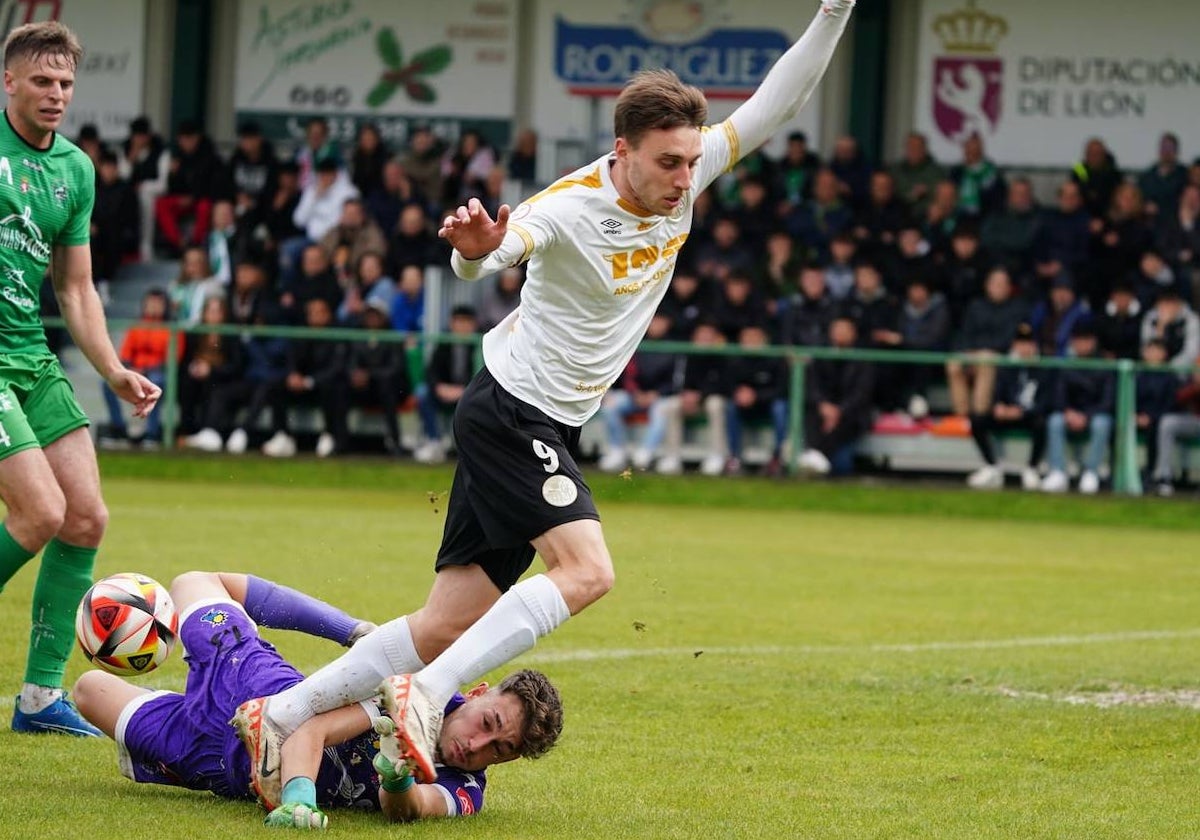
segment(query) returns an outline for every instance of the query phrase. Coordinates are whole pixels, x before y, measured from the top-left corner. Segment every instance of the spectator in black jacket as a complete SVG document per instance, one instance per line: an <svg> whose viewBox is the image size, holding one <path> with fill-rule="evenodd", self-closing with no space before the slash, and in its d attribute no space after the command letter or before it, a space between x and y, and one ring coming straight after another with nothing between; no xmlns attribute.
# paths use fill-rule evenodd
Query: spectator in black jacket
<svg viewBox="0 0 1200 840"><path fill-rule="evenodd" d="M326 301L331 309L335 311L340 303L343 293L324 250L318 244L310 244L302 251L300 271L294 282L287 283L280 289L279 302L284 319L293 324L303 324L307 318L307 302L318 297Z"/></svg>
<svg viewBox="0 0 1200 840"><path fill-rule="evenodd" d="M1008 188L1007 203L1003 210L990 214L983 219L980 234L982 247L997 261L1006 267L1020 286L1025 286L1029 281L1032 270L1034 252L1043 223L1043 212L1036 204L1031 183L1026 178L1016 178L1011 181Z"/></svg>
<svg viewBox="0 0 1200 840"><path fill-rule="evenodd" d="M1182 276L1188 295L1196 305L1200 305L1200 185L1190 184L1183 189L1177 208L1166 217L1159 216L1156 226L1156 247Z"/></svg>
<svg viewBox="0 0 1200 840"><path fill-rule="evenodd" d="M693 271L682 268L676 271L661 305L670 317L672 326L668 336L670 340L687 341L691 339L695 328L701 317L711 316L713 309L713 297L710 286Z"/></svg>
<svg viewBox="0 0 1200 840"><path fill-rule="evenodd" d="M892 174L886 170L878 170L871 174L868 198L855 215L853 234L868 253L879 255L885 249L890 249L895 246L898 233L910 221L908 206L896 195L895 180Z"/></svg>
<svg viewBox="0 0 1200 840"><path fill-rule="evenodd" d="M279 164L272 144L263 137L260 126L252 121L239 125L237 144L230 161L230 166L235 202L239 216L255 212L265 202L269 201L276 190L279 172Z"/></svg>
<svg viewBox="0 0 1200 840"><path fill-rule="evenodd" d="M946 370L953 411L959 417L987 412L992 404L996 371L994 366L986 363L987 359L1007 352L1017 328L1028 316L1028 308L1024 301L1015 295L1011 277L1005 268L995 268L988 274L984 294L969 304L962 324L953 342L953 349L971 356L976 363L968 365L958 361L947 362Z"/></svg>
<svg viewBox="0 0 1200 840"><path fill-rule="evenodd" d="M290 405L318 403L323 419L323 430L317 441L316 455L322 459L346 450L347 438L347 347L344 342L313 338L292 341L289 348L289 371L284 381L284 386ZM328 329L334 322L334 309L327 298L313 295L304 302L305 323L311 330Z"/></svg>
<svg viewBox="0 0 1200 840"><path fill-rule="evenodd" d="M256 233L261 239L264 256L269 262L264 264L270 267L269 273L272 279L279 273L280 249L283 243L304 237L304 232L295 224L294 215L300 201L299 170L294 162L286 161L279 165L277 183L272 191L254 212L256 223Z"/></svg>
<svg viewBox="0 0 1200 840"><path fill-rule="evenodd" d="M780 317L780 339L783 344L795 346L821 347L827 339L829 325L838 311L838 306L827 288L824 271L818 264L810 263L800 271L799 291L790 298Z"/></svg>
<svg viewBox="0 0 1200 840"><path fill-rule="evenodd" d="M1095 322L1101 354L1108 358L1127 359L1136 359L1140 356L1141 334L1141 324L1144 311L1131 286L1123 283L1115 286L1110 292L1108 300Z"/></svg>
<svg viewBox="0 0 1200 840"><path fill-rule="evenodd" d="M149 260L152 255L155 227L155 205L157 200L166 190L170 153L162 138L152 130L149 118L140 116L130 122L129 135L122 145L121 175L130 182L138 196L140 225L139 254L142 260Z"/></svg>
<svg viewBox="0 0 1200 840"><path fill-rule="evenodd" d="M387 263L389 276L398 278L403 267L410 265L416 265L423 268L436 261L438 252L438 243L435 235L431 232L428 220L423 210L417 204L408 204L400 212L396 228L391 234L388 243Z"/></svg>
<svg viewBox="0 0 1200 840"><path fill-rule="evenodd" d="M599 413L606 429L605 450L599 462L599 469L608 472L621 472L629 462L627 425L631 416L645 413L646 423L638 446L632 455L632 466L639 470L649 469L658 455L666 435L669 417L667 400L681 389L685 360L680 354L644 349L638 349L624 374L620 386L612 389L605 396ZM647 341L665 341L670 337L671 317L661 308L653 317L646 333Z"/></svg>
<svg viewBox="0 0 1200 840"><path fill-rule="evenodd" d="M906 291L904 304L901 308L895 335L888 337L898 339L892 346L900 350L935 352L947 350L951 325L949 308L942 293L931 290L928 281L918 278L911 281ZM906 364L894 366L893 371L899 383L895 389L899 396L900 404L906 405L910 415L919 420L929 414L928 391L941 368L928 364Z"/></svg>
<svg viewBox="0 0 1200 840"><path fill-rule="evenodd" d="M401 451L397 412L404 396L412 389L408 382L406 349L400 341L383 341L373 335L350 344L348 365L350 398L352 402L381 408L385 428L384 447L388 454L397 456ZM362 317L362 326L369 331L390 331L390 307L387 301L372 298L366 303Z"/></svg>
<svg viewBox="0 0 1200 840"><path fill-rule="evenodd" d="M1090 138L1085 145L1083 159L1074 165L1070 175L1073 182L1079 186L1083 194L1085 204L1090 214L1096 218L1102 217L1107 213L1113 193L1122 181L1122 176L1114 157L1100 138Z"/></svg>
<svg viewBox="0 0 1200 840"><path fill-rule="evenodd" d="M212 398L215 388L241 377L244 361L241 342L237 336L212 333L198 333L187 335L184 353L179 365L180 432L185 435L184 445L205 451L220 451L222 443L220 436L213 430L215 426ZM215 296L204 299L200 322L208 326L229 323L227 303L223 297Z"/></svg>
<svg viewBox="0 0 1200 840"><path fill-rule="evenodd" d="M988 272L997 262L982 251L978 227L972 223L964 223L957 228L951 236L949 253L942 271L944 289L953 322L960 325L967 307L982 291Z"/></svg>
<svg viewBox="0 0 1200 840"><path fill-rule="evenodd" d="M169 167L166 192L155 201L155 214L159 231L169 246L177 252L182 250L184 244L180 224L181 220L191 217L193 225L190 242L194 244L204 244L208 233L213 199L226 196L228 189L226 172L212 142L194 121L184 121L179 125Z"/></svg>
<svg viewBox="0 0 1200 840"><path fill-rule="evenodd" d="M473 342L440 342L434 349L425 370L425 381L416 390L424 440L413 455L421 463L439 463L445 459L445 448L441 426L441 417L451 415L476 369L476 347ZM451 333L465 338L478 333L478 318L473 306L459 305L451 311L449 327Z"/></svg>
<svg viewBox="0 0 1200 840"><path fill-rule="evenodd" d="M740 270L732 272L720 285L721 294L717 298L713 313L726 340L732 342L737 340L745 326L766 324L767 316L766 305L760 294L754 289L749 274Z"/></svg>
<svg viewBox="0 0 1200 840"><path fill-rule="evenodd" d="M897 330L900 307L884 286L881 273L877 265L868 258L861 258L855 270L855 292L844 304L841 310L855 320L861 346L872 349L893 349L903 340ZM873 404L890 411L899 404L903 382L894 369L890 368L875 379L876 392Z"/></svg>
<svg viewBox="0 0 1200 840"><path fill-rule="evenodd" d="M1146 475L1154 476L1158 452L1158 431L1162 417L1175 410L1179 378L1173 370L1138 371L1136 382L1135 402L1136 406L1136 424L1138 431L1144 435L1147 455ZM1142 361L1150 365L1163 365L1168 360L1166 344L1159 338L1149 340L1142 348Z"/></svg>
<svg viewBox="0 0 1200 840"><path fill-rule="evenodd" d="M1046 214L1034 248L1035 275L1045 284L1062 273L1064 269L1076 274L1084 270L1088 261L1091 238L1091 218L1085 209L1079 185L1072 181L1066 181L1059 188L1057 209ZM1029 291L1037 294L1045 289L1043 285Z"/></svg>
<svg viewBox="0 0 1200 840"><path fill-rule="evenodd" d="M1107 458L1112 431L1115 400L1115 380L1111 370L1067 369L1058 372L1051 414L1047 426L1047 459L1050 471L1042 481L1041 490L1060 494L1068 489L1066 450L1068 435L1087 435L1087 443L1083 458L1083 471L1079 483L1080 493L1093 494L1099 490L1099 472ZM1079 323L1073 330L1071 341L1072 355L1080 359L1098 358L1098 343L1094 329L1089 323Z"/></svg>
<svg viewBox="0 0 1200 840"><path fill-rule="evenodd" d="M842 462L844 453L863 434L870 429L872 418L872 396L875 386L875 366L869 362L839 359L817 359L812 362L808 373L805 418L805 449L798 459L799 468L823 476L833 471L834 462ZM854 319L841 315L830 326L829 343L833 348L850 349L859 343Z"/></svg>
<svg viewBox="0 0 1200 840"><path fill-rule="evenodd" d="M970 415L971 434L986 465L968 475L967 484L974 489L998 489L1004 485L1004 472L998 465L993 434L1000 431L1017 429L1028 432L1031 437L1028 462L1021 474L1022 487L1027 490L1037 490L1041 480L1038 470L1045 448L1046 436L1046 420L1054 388L1052 372L1040 368L1021 366L1003 366L997 373L994 402L989 411ZM1028 324L1020 324L1014 337L1010 355L1011 359L1034 360L1038 358L1038 345L1035 332Z"/></svg>
<svg viewBox="0 0 1200 840"><path fill-rule="evenodd" d="M782 473L781 454L788 430L788 400L789 375L787 362L781 357L739 356L730 360L729 369L730 395L727 406L727 427L730 456L725 466L726 474L736 475L741 472L743 427L745 423L769 420L773 433L773 446L771 455L764 474L775 477ZM760 349L768 345L768 335L764 327L757 325L748 325L741 330L738 345L748 350Z"/></svg>
<svg viewBox="0 0 1200 840"><path fill-rule="evenodd" d="M132 186L119 176L117 156L109 150L100 152L100 160L97 172L94 206L91 221L91 247L93 263L93 274L98 284L113 281L125 254L138 252L139 210L137 197Z"/></svg>
<svg viewBox="0 0 1200 840"><path fill-rule="evenodd" d="M727 400L729 394L728 359L724 356L694 353L687 355L681 392L665 400L668 422L663 455L658 462L658 471L665 474L679 473L682 468L682 445L685 420L703 414L707 422L708 444L701 465L701 472L706 475L719 475L724 469L728 455L727 437L725 425ZM725 340L715 320L710 316L702 316L694 329L692 343L704 347L723 346Z"/></svg>
<svg viewBox="0 0 1200 840"><path fill-rule="evenodd" d="M366 205L369 213L389 238L396 229L402 212L408 205L416 205L424 213L427 206L427 199L421 193L416 183L408 174L400 162L394 159L384 164L381 187L366 196Z"/></svg>

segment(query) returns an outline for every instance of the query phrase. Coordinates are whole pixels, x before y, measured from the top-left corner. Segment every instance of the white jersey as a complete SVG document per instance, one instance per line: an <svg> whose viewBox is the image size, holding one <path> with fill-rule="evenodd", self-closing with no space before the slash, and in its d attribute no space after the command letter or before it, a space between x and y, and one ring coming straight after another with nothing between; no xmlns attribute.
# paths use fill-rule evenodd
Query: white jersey
<svg viewBox="0 0 1200 840"><path fill-rule="evenodd" d="M578 427L596 413L605 392L616 382L637 347L673 276L677 257L689 234L695 197L739 160L743 152L760 145L801 107L825 70L854 0L830 0L800 40L777 63L753 97L724 122L703 131L701 155L690 188L677 211L669 217L651 215L622 199L613 183L609 155L579 169L519 205L512 214L501 247L480 260L468 261L455 252L451 262L458 276L471 279L529 260L527 275L519 307L483 337L484 364L507 392L563 423Z"/></svg>

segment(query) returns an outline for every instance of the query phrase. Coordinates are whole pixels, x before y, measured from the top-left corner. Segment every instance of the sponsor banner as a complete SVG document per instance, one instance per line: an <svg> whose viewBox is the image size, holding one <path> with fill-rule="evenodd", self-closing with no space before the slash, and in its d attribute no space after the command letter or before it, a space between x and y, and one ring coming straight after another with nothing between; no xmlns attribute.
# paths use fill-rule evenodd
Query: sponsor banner
<svg viewBox="0 0 1200 840"><path fill-rule="evenodd" d="M704 89L710 100L710 121L715 123L729 115L742 101L750 96L778 57L802 34L817 9L784 0L627 0L604 4L583 4L569 0L536 0L533 123L544 140L594 142L601 148L612 142L612 102L630 75L644 68L667 67L686 81ZM814 144L819 134L820 87L796 120L784 128L771 151L778 151L788 130L806 130ZM588 136L594 117L598 136Z"/></svg>
<svg viewBox="0 0 1200 840"><path fill-rule="evenodd" d="M84 57L77 71L75 94L60 130L66 137L75 138L81 125L93 123L105 139L118 140L128 136L128 123L142 112L145 41L145 0L0 0L0 24L6 37L13 28L30 22L57 20L71 28L83 45Z"/></svg>
<svg viewBox="0 0 1200 840"><path fill-rule="evenodd" d="M1200 153L1200 50L1196 50L1194 34L1200 27L1200 4L1158 0L1139 0L1135 10L1124 0L1096 0L1090 3L1047 3L1042 0L922 0L914 125L929 136L933 155L946 162L961 159L961 141L976 131L983 137L990 157L1007 164L1066 166L1080 159L1085 140L1096 135L1107 143L1123 167L1146 166L1155 158L1158 134L1167 130L1180 134L1187 158Z"/></svg>
<svg viewBox="0 0 1200 840"><path fill-rule="evenodd" d="M496 139L495 123L510 123L515 105L516 67L516 0L465 0L430 9L428 3L415 0L243 0L239 4L235 103L239 120L257 116L276 139L297 139L296 128L310 115L326 115L339 130L369 119L382 125L389 140L402 143L411 122L432 123L450 140L461 127L490 125L489 139ZM501 131L505 142L511 128Z"/></svg>

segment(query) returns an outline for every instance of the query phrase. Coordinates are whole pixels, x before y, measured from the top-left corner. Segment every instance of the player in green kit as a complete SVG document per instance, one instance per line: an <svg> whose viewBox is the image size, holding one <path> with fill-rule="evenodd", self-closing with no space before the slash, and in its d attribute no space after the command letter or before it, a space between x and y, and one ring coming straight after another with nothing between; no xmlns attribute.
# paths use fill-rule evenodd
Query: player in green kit
<svg viewBox="0 0 1200 840"><path fill-rule="evenodd" d="M49 268L60 309L75 343L116 394L133 405L135 414L145 417L162 394L158 386L122 365L108 334L102 307L93 283L89 239L94 193L94 168L85 153L56 132L74 93L75 71L83 51L75 35L56 21L22 25L11 32L4 44L4 83L7 101L0 130L0 496L7 508L7 517L0 526L0 590L24 564L44 548L33 597L31 638L24 683L13 710L13 731L99 735L66 698L61 688L65 664L74 640L74 611L92 580L94 560L107 523L95 453L84 414L54 354L48 348L39 313L39 288Z"/></svg>

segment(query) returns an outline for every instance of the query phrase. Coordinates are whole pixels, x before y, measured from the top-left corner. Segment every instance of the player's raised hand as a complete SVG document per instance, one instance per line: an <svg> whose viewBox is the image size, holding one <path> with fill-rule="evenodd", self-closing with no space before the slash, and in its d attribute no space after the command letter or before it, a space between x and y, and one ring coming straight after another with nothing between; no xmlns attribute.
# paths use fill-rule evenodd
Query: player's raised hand
<svg viewBox="0 0 1200 840"><path fill-rule="evenodd" d="M288 828L300 830L324 830L328 824L328 818L319 808L303 803L284 803L270 812L264 820L266 826L276 828Z"/></svg>
<svg viewBox="0 0 1200 840"><path fill-rule="evenodd" d="M161 397L162 389L138 372L123 368L108 378L108 383L116 395L134 406L134 416L142 418L147 417Z"/></svg>
<svg viewBox="0 0 1200 840"><path fill-rule="evenodd" d="M465 259L479 259L497 249L501 243L507 230L510 208L507 204L500 206L494 221L477 198L471 198L465 206L459 206L455 212L446 216L438 233L439 237L446 239Z"/></svg>

